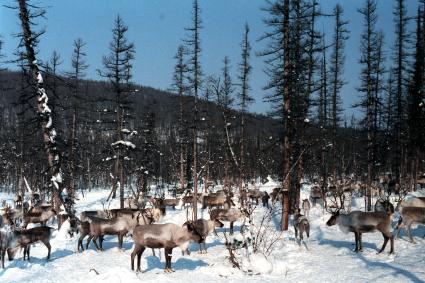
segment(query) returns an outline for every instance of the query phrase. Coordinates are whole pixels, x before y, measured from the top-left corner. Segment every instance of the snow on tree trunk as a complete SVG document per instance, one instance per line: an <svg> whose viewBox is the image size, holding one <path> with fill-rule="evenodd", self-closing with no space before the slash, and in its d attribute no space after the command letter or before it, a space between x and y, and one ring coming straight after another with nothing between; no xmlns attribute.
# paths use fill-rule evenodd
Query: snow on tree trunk
<svg viewBox="0 0 425 283"><path fill-rule="evenodd" d="M19 0L19 7L20 11L19 15L21 23L23 40L26 51L25 58L27 59L29 68L32 75L32 85L37 95L37 106L39 117L41 121L40 125L41 125L43 136L44 150L47 158L51 180L51 187L53 195L53 204L58 211L62 203L61 196L63 178L61 168L61 160L56 141L57 133L53 125L52 112L48 104L49 99L43 85L43 78L40 72L35 55L34 48L36 37L31 31L29 13L26 0Z"/></svg>

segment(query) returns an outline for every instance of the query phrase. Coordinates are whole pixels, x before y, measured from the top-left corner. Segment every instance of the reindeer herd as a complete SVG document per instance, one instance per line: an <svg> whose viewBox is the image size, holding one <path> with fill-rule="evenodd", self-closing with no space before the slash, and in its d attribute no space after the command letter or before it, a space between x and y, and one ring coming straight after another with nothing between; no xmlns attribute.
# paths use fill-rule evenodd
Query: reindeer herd
<svg viewBox="0 0 425 283"><path fill-rule="evenodd" d="M282 196L282 191L276 187L269 195L259 190L245 190L233 193L229 190L221 190L195 199L193 195L187 194L178 199L155 198L152 202L152 207L141 208L139 203L133 199L126 200L127 208L84 211L80 213L79 217L70 213L58 212L50 205L43 205L39 202L25 210L22 202L15 203L15 209L7 206L0 209L0 253L3 269L5 258L7 253L9 260L13 260L16 254L22 248L24 252L24 260L30 260L30 246L35 243L42 242L48 250L47 259L50 259L51 248L50 241L52 234L53 228L47 226L48 221L56 216L59 223L69 220L69 235L79 234L77 249L79 253L84 251L83 240L87 237L85 249L89 248L91 241L98 251L103 251L103 245L104 237L108 235L116 235L118 240L118 247L122 249L125 235L131 235L134 244L131 256L131 270L135 269L134 262L137 255L137 262L136 271L140 271L141 257L146 248L155 249L164 249L165 259L165 272L172 272L171 261L173 249L179 247L183 253L189 253L189 242L199 242L199 253L207 253L205 239L218 228L224 227L224 222L229 222L230 228L230 235L234 233L234 223L238 221L252 221L252 216L246 206L257 205L260 198L266 207L271 197L272 208ZM390 242L390 253L394 253L394 236L391 231L391 225L394 212L398 211L401 216L396 228L398 237L401 229L406 227L409 238L413 243L411 232L411 224L425 224L425 197L418 197L407 200L399 199L396 208L388 199L381 199L376 202L374 212L351 211L343 206L343 201L338 205L333 206L324 204L331 216L325 224L329 226L337 225L345 233L353 232L355 237L355 252L361 252L363 248L362 241L362 234L378 231L384 236L384 242L379 252L383 252L389 240ZM301 200L301 208L295 211L293 218L295 239L304 240L304 233L308 238L310 234L309 212L311 208L310 201L315 205L322 199L328 198L313 185L310 192L310 199ZM196 202L200 202L203 209L208 209L210 219L199 219L195 221L187 221L180 226L172 223L158 224L166 212L167 207L174 209L179 205L183 208ZM29 223L39 226L27 229ZM234 199L238 199L240 207L236 207Z"/></svg>

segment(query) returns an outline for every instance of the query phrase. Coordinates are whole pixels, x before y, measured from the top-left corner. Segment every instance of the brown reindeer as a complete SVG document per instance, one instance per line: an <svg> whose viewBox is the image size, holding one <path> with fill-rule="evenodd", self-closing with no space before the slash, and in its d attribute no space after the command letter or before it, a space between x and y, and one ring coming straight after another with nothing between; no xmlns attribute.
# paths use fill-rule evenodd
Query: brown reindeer
<svg viewBox="0 0 425 283"><path fill-rule="evenodd" d="M302 202L302 207L304 214L304 216L305 214L308 219L309 217L309 212L311 208L311 207L310 203L308 199L304 199Z"/></svg>
<svg viewBox="0 0 425 283"><path fill-rule="evenodd" d="M13 242L13 231L12 231L9 226L8 229L0 229L0 251L1 265L3 269L4 267L4 263L5 259L6 251L10 251L13 247L14 249ZM9 255L9 260L11 260L10 253L8 253Z"/></svg>
<svg viewBox="0 0 425 283"><path fill-rule="evenodd" d="M229 208L231 209L215 209L210 211L210 219L216 221L214 220L225 221L230 222L230 234L233 234L233 226L235 221L238 221L243 220L248 217L249 217L247 210L243 210L234 208Z"/></svg>
<svg viewBox="0 0 425 283"><path fill-rule="evenodd" d="M257 205L259 204L259 200L262 196L262 192L258 189L254 189L252 190L248 190L247 195L247 196L251 201L252 203L255 199L256 206Z"/></svg>
<svg viewBox="0 0 425 283"><path fill-rule="evenodd" d="M235 205L233 201L230 196L223 194L219 194L217 195L213 195L203 196L202 207L202 209L210 208L215 207L222 207L226 209L229 209L230 207Z"/></svg>
<svg viewBox="0 0 425 283"><path fill-rule="evenodd" d="M295 239L299 238L298 237L298 232L300 241L304 240L303 239L303 233L305 232L307 236L307 238L309 238L310 228L309 222L306 216L303 215L299 213L298 213L294 215L294 221Z"/></svg>
<svg viewBox="0 0 425 283"><path fill-rule="evenodd" d="M401 212L401 217L398 223L397 227L397 231L396 238L399 238L399 236L401 228L407 228L408 237L409 237L411 243L415 243L411 233L411 225L415 223L421 224L425 224L425 207L404 207Z"/></svg>
<svg viewBox="0 0 425 283"><path fill-rule="evenodd" d="M46 226L47 221L51 218L58 214L57 213L53 208L54 207L49 207L49 208L40 212L33 212L33 210L31 210L26 214L24 216L24 223L23 228L26 228L29 223L41 223L42 226Z"/></svg>
<svg viewBox="0 0 425 283"><path fill-rule="evenodd" d="M217 219L213 220L198 219L198 220L191 222L192 223L194 228L201 236L201 238L198 243L199 243L199 253L207 253L206 242L205 244L206 237L214 231L216 227L220 228L224 226L224 224L218 220ZM189 222L184 223L188 225ZM202 248L203 245L203 250Z"/></svg>
<svg viewBox="0 0 425 283"><path fill-rule="evenodd" d="M140 265L141 257L146 247L154 249L155 248L164 248L166 260L164 272L168 273L173 272L171 265L172 251L174 247L180 247L182 251L186 251L190 242L193 241L200 241L202 237L194 228L193 224L189 222L180 227L177 225L172 223L162 224L157 224L137 226L134 230L133 234L134 246L133 252L131 254L131 269L134 270L134 259L137 254L137 272L141 271Z"/></svg>
<svg viewBox="0 0 425 283"><path fill-rule="evenodd" d="M81 212L80 216L80 220L83 222L88 221L90 217L104 218L106 219L111 218L111 214L107 211L97 210L93 211L85 211Z"/></svg>
<svg viewBox="0 0 425 283"><path fill-rule="evenodd" d="M97 250L103 250L102 243L103 245L103 235L117 235L118 237L119 248L121 249L123 242L123 238L128 232L132 232L134 228L138 225L147 225L159 220L162 215L161 211L157 207L152 209L147 209L140 211L131 211L125 210L117 211L117 217L112 219L105 219L93 217L88 220L90 224L90 234L86 247L87 248L92 238ZM100 249L96 241L99 237Z"/></svg>
<svg viewBox="0 0 425 283"><path fill-rule="evenodd" d="M164 199L164 205L167 207L168 206L172 207L173 210L175 210L175 206L179 205L180 200L178 199Z"/></svg>

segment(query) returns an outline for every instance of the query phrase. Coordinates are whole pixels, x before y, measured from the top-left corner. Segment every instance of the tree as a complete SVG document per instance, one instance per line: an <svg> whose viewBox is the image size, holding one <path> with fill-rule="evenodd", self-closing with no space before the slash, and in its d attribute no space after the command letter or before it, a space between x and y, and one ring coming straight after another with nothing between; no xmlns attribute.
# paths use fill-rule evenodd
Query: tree
<svg viewBox="0 0 425 283"><path fill-rule="evenodd" d="M282 201L282 207L281 230L287 230L289 221L289 201L287 195L291 188L291 163L292 149L291 145L293 134L293 121L291 105L291 76L292 68L290 58L290 9L289 0L268 2L268 6L264 10L270 14L269 18L264 21L266 25L270 30L263 35L261 39L268 39L269 41L266 50L260 54L266 57L265 61L268 66L265 71L270 78L269 82L265 88L273 90L273 94L265 97L275 105L274 114L282 119L283 131L282 141L283 151L283 161L282 188L284 192L284 197Z"/></svg>
<svg viewBox="0 0 425 283"><path fill-rule="evenodd" d="M379 36L375 28L376 22L377 22L376 1L372 0L366 0L364 7L357 11L364 17L364 30L361 37L361 57L360 62L363 66L360 77L361 81L361 86L359 89L360 92L364 93L364 97L360 103L361 107L365 109L366 117L367 145L367 182L368 188L366 192L366 210L371 212L371 188L372 180L374 177L374 167L376 160L375 144L377 143L377 130L375 127L375 114L379 101L376 100L376 81L375 71L378 59Z"/></svg>
<svg viewBox="0 0 425 283"><path fill-rule="evenodd" d="M103 57L103 64L105 69L104 73L100 72L100 75L107 78L110 83L115 96L113 102L116 116L115 121L116 125L115 136L115 142L111 144L114 152L114 161L112 198L116 197L116 191L119 177L120 193L120 207L123 208L124 204L124 181L123 167L124 159L128 150L134 149L134 144L128 141L124 141L125 130L124 125L126 121L125 117L127 113L125 111L129 110L129 97L132 93L131 86L129 82L131 78L131 71L132 67L131 62L134 58L135 48L133 43L127 42L126 35L128 28L124 23L121 17L118 15L115 20L115 25L112 31L113 37L109 47L110 55Z"/></svg>
<svg viewBox="0 0 425 283"><path fill-rule="evenodd" d="M185 41L188 47L189 59L188 63L189 83L189 88L194 97L194 106L193 113L194 111L193 132L193 155L192 153L193 163L192 170L194 198L193 209L193 220L197 220L197 203L198 187L197 158L198 144L197 146L198 138L198 132L197 127L198 121L198 96L201 85L201 78L202 74L200 62L200 54L201 50L200 43L200 34L201 26L200 9L198 0L193 0L192 21L192 26L186 29L189 33L189 38Z"/></svg>
<svg viewBox="0 0 425 283"><path fill-rule="evenodd" d="M412 163L411 165L414 178L414 188L416 189L418 175L419 173L420 160L423 153L423 146L425 143L425 136L424 132L425 126L425 98L424 93L425 89L424 82L425 58L425 40L424 36L425 24L425 5L422 12L419 7L418 9L416 35L415 58L411 82L409 89L408 106L409 143L410 152Z"/></svg>
<svg viewBox="0 0 425 283"><path fill-rule="evenodd" d="M332 146L333 146L332 153L332 167L333 181L336 182L337 174L337 129L339 124L341 108L340 107L340 95L341 89L346 82L343 79L344 63L345 59L344 52L345 42L348 38L348 31L346 27L349 22L342 19L343 13L343 9L338 3L334 9L335 25L332 46L332 52L330 60L331 99L330 115Z"/></svg>
<svg viewBox="0 0 425 283"><path fill-rule="evenodd" d="M55 209L59 210L60 205L62 204L61 193L63 189L62 160L57 143L57 133L54 126L52 116L52 112L49 106L49 99L44 87L42 74L37 64L35 48L38 44L39 38L44 32L32 32L31 25L35 19L45 14L45 10L39 9L35 12L30 12L28 4L26 0L19 0L19 15L22 31L21 35L22 39L22 43L26 51L22 54L26 60L31 73L31 85L37 96L37 106L43 138L44 150L48 162L48 166L51 178L51 188L53 195L53 202ZM32 4L30 7L35 8Z"/></svg>
<svg viewBox="0 0 425 283"><path fill-rule="evenodd" d="M77 148L78 150L78 141L77 137L78 133L78 126L80 123L79 116L77 115L78 109L82 106L78 103L83 99L82 95L83 89L82 85L82 80L85 76L85 71L88 67L85 58L86 54L83 50L85 43L81 38L74 40L74 48L71 60L71 65L73 70L68 73L69 87L71 92L70 101L70 114L68 118L69 122L68 145L68 174L69 178L68 189L68 194L70 199L74 199L76 188L75 190L76 170L78 167Z"/></svg>
<svg viewBox="0 0 425 283"><path fill-rule="evenodd" d="M251 47L249 41L249 32L250 30L248 25L246 22L245 26L243 38L241 45L241 61L239 64L239 72L240 90L238 96L240 103L241 128L240 139L240 159L239 186L239 191L241 192L243 188L243 183L245 180L245 149L246 145L245 128L245 118L247 110L248 105L254 101L253 97L249 93L250 89L249 82L249 77L252 68L249 62L250 56Z"/></svg>
<svg viewBox="0 0 425 283"><path fill-rule="evenodd" d="M174 69L173 82L173 88L177 93L179 97L179 133L178 137L180 149L179 167L179 171L180 187L182 190L185 186L185 172L184 168L185 162L185 149L187 146L187 130L185 126L186 124L184 120L184 96L187 90L186 79L188 68L184 61L185 49L183 45L180 45L174 58L177 61Z"/></svg>
<svg viewBox="0 0 425 283"><path fill-rule="evenodd" d="M406 121L405 116L405 105L407 74L407 66L408 62L406 44L409 38L406 28L408 22L408 18L406 14L405 1L403 0L397 0L396 5L394 9L396 42L394 48L394 78L396 86L394 111L395 115L394 120L394 137L393 144L394 154L392 164L392 170L394 173L397 183L399 183L402 172L401 168L402 164L402 155L403 141L407 134L404 130Z"/></svg>

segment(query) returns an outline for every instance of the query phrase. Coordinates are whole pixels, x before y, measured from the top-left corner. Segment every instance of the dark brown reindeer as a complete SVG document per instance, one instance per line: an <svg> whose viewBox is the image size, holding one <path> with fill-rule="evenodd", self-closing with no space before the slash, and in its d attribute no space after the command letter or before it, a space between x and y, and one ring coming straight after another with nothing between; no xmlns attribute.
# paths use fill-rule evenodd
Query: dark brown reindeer
<svg viewBox="0 0 425 283"><path fill-rule="evenodd" d="M216 221L214 220L225 221L230 222L230 234L233 234L233 226L235 221L239 221L249 217L249 213L246 209L240 210L242 209L231 208L229 209L215 209L210 211L210 219Z"/></svg>
<svg viewBox="0 0 425 283"><path fill-rule="evenodd" d="M45 226L35 227L30 229L14 230L13 233L12 246L17 247L24 248L24 261L26 257L29 262L30 256L30 244L32 244L40 241L47 247L48 251L47 260L51 259L50 258L51 249L50 240L52 233L53 228Z"/></svg>
<svg viewBox="0 0 425 283"><path fill-rule="evenodd" d="M362 251L362 233L368 233L376 231L376 230L381 232L384 238L384 242L381 249L380 248L379 253L383 252L387 244L388 240L390 240L391 244L390 254L394 252L394 238L390 231L391 227L391 223L392 213L382 212L368 212L356 211L346 214L340 214L339 209L335 211L329 211L333 214L326 223L329 226L338 225L339 227L344 233L353 232L355 236L355 243L356 247L354 251L357 252Z"/></svg>
<svg viewBox="0 0 425 283"><path fill-rule="evenodd" d="M199 242L202 238L200 234L195 230L193 224L189 222L180 227L177 225L172 223L162 224L157 224L137 226L134 230L133 234L134 246L133 252L131 254L131 269L134 270L134 259L137 254L137 272L141 272L140 266L141 256L146 248L164 248L166 260L164 272L169 273L173 272L171 266L172 250L176 247L180 247L182 251L186 251L190 242L195 241Z"/></svg>

